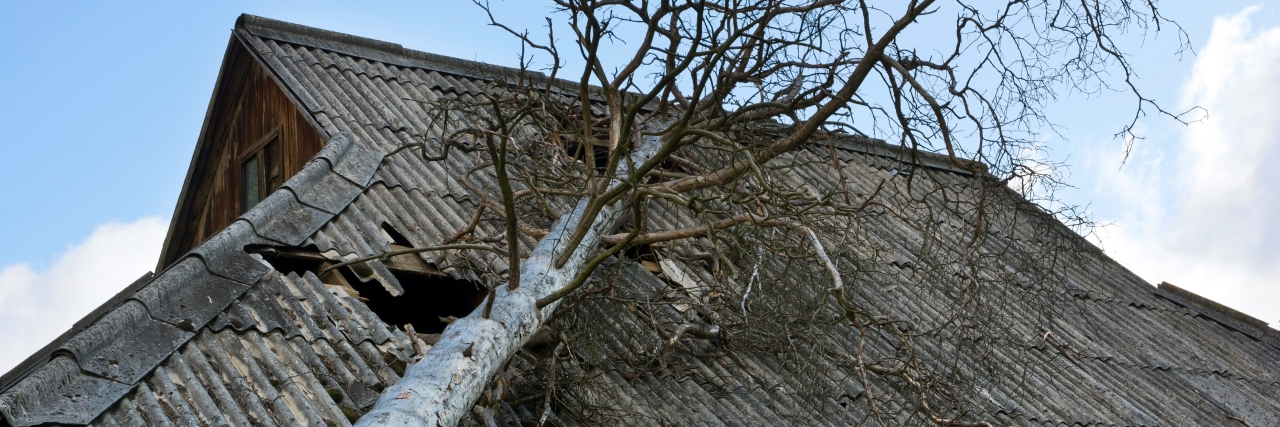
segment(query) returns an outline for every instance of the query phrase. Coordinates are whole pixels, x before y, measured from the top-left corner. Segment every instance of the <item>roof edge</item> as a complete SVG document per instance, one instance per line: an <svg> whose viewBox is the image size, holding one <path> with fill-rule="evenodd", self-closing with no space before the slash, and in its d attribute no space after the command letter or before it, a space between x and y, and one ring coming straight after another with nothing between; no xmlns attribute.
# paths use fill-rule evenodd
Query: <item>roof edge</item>
<svg viewBox="0 0 1280 427"><path fill-rule="evenodd" d="M218 73L214 83L214 87L201 122L201 127L197 136L196 145L183 180L179 195L175 205L154 271L161 271L178 260L183 255L170 245L177 245L176 238L180 238L183 231L179 229L180 225L178 219L184 216L189 210L191 193L199 190L192 190L189 186L200 178L196 174L201 158L202 150L207 149L206 136L210 132L211 120L218 102L218 94L223 90L226 83L226 75L230 68L233 54L238 42L233 34L229 39L219 66Z"/></svg>
<svg viewBox="0 0 1280 427"><path fill-rule="evenodd" d="M41 366L51 358L54 352L74 336L80 332L86 329L107 313L123 303L152 280L155 276L152 272L148 271L109 299L76 322L67 330L54 339L48 344L31 355L6 373L0 376L0 393L7 391Z"/></svg>
<svg viewBox="0 0 1280 427"><path fill-rule="evenodd" d="M1238 331L1254 339L1260 339L1271 330L1267 322L1253 317L1222 304L1166 282L1161 282L1153 293L1159 296L1186 307L1197 313L1217 322L1227 327Z"/></svg>
<svg viewBox="0 0 1280 427"><path fill-rule="evenodd" d="M892 161L970 176L979 175L989 175L987 165L979 161L959 157L955 157L922 149L892 144L884 140L863 135L855 135L837 131L818 131L805 141L808 145L825 146L832 144L839 149L880 157ZM795 124L767 123L761 125L761 130L770 135L784 137L795 129Z"/></svg>
<svg viewBox="0 0 1280 427"><path fill-rule="evenodd" d="M956 173L967 176L972 176L976 173L986 173L988 169L986 165L978 161L957 157L952 157L944 154L892 144L880 139L834 132L829 135L834 141L837 147L848 150L881 157L905 163Z"/></svg>
<svg viewBox="0 0 1280 427"><path fill-rule="evenodd" d="M544 81L550 80L555 86L576 91L580 83L559 79L552 79L543 73L451 57L405 48L399 44L242 13L236 23L236 29L245 31L254 36L314 47L357 57L404 66L427 69L450 74L485 80L493 80L499 78L523 78ZM903 162L971 176L977 172L984 172L988 169L980 162L959 158L954 159L947 155L893 145L879 139L833 132L837 145L842 148ZM599 89L593 85L590 89L594 96Z"/></svg>
<svg viewBox="0 0 1280 427"><path fill-rule="evenodd" d="M398 65L429 69L456 75L488 80L498 77L525 77L545 80L549 78L543 73L451 57L405 48L399 44L247 14L243 14L237 19L236 29L246 31L254 36L314 47L354 56ZM570 84L577 85L566 80L556 79L557 85Z"/></svg>

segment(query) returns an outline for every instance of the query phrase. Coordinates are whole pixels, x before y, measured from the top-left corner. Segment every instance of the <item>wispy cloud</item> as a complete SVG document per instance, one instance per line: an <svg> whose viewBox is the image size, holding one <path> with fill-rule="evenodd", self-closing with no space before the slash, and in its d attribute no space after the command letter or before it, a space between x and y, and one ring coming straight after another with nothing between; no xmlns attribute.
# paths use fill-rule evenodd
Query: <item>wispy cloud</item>
<svg viewBox="0 0 1280 427"><path fill-rule="evenodd" d="M109 222L98 227L82 242L71 247L57 258L46 270L40 271L25 263L11 264L0 269L0 342L4 342L4 350L0 352L0 373L6 372L68 329L71 325L142 275L155 267L167 228L167 222L157 217L146 217L130 223Z"/></svg>
<svg viewBox="0 0 1280 427"><path fill-rule="evenodd" d="M1280 65L1280 28L1253 28L1249 15L1258 9L1252 6L1234 15L1215 18L1210 38L1197 57L1192 74L1182 89L1182 104L1207 108L1207 118L1184 129L1179 144L1166 150L1140 141L1127 166L1117 172L1118 159L1094 162L1102 197L1123 206L1124 213L1103 233L1105 249L1139 275L1154 283L1167 281L1271 323L1280 325L1280 166Z"/></svg>

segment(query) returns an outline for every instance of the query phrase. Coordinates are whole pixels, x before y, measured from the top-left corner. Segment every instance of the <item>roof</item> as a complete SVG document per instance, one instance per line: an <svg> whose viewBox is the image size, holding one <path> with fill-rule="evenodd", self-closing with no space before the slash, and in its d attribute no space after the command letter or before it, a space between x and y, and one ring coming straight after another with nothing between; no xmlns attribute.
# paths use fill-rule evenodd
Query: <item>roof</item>
<svg viewBox="0 0 1280 427"><path fill-rule="evenodd" d="M345 258L385 253L391 244L377 228L385 222L416 247L436 244L466 224L477 203L457 178L476 165L474 158L458 155L437 163L396 148L434 135L428 101L445 98L472 99L492 90L489 83L515 71L406 49L398 45L246 15L237 22L235 33L329 138L322 152L280 190L166 270L136 283L0 381L0 414L8 424L168 425L175 424L347 425L401 374L413 351L407 334L382 322L365 304L322 283L314 274L279 271L243 249L248 245L309 247ZM1255 426L1280 425L1280 333L1255 320L1168 284L1154 288L1011 193L1002 198L1004 211L989 224L983 261L994 267L978 295L993 309L969 314L997 324L986 328L941 327L919 334L913 350L934 375L958 378L963 388L938 391L969 403L981 418L1009 424L1122 425L1234 425L1233 416ZM853 327L837 325L818 334L804 334L797 316L823 297L820 276L761 258L748 248L735 261L739 270L749 270L752 260L796 278L746 289L691 262L674 261L694 285L681 288L633 262L621 260L601 268L612 290L578 298L557 322L557 328L572 339L566 357L554 359L561 377L575 381L558 391L552 423L575 424L575 420L643 425L856 424L868 418L867 399L901 395L893 382L863 382L849 360L862 345ZM924 325L944 319L971 283L963 269L922 271L920 257L946 256L925 251L919 227L963 230L964 215L942 204L902 215L876 209L860 223L866 245L832 250L863 253L851 296L889 317ZM837 172L819 150L802 150L780 158L796 188L831 185L842 177L867 190L886 182L888 201L907 196L904 170L915 164L930 167L938 189L965 197L974 177L931 154L908 158L908 152L873 140L839 137L836 151L844 169ZM496 403L498 424L538 418L541 384L519 375L548 364L545 350L531 361L516 357L510 367L512 389L524 394ZM740 333L729 340L700 340L674 353L655 350L683 325L732 325ZM879 402L890 425L914 422L911 400ZM744 320L697 307L715 297L743 300ZM656 208L653 227L670 228L697 221L678 209ZM370 261L369 279L400 287L381 261ZM895 354L891 338L871 337L867 350ZM1049 244L1070 248L1063 260L1043 259ZM466 262L494 262L479 258L456 262L450 273L467 277ZM1034 224L1053 222L1057 227L1054 241Z"/></svg>

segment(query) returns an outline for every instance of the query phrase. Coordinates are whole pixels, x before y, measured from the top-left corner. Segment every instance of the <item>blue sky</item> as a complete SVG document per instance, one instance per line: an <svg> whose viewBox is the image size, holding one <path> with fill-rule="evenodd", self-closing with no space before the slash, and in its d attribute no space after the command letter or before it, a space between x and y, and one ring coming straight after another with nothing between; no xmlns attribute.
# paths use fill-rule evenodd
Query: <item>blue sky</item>
<svg viewBox="0 0 1280 427"><path fill-rule="evenodd" d="M22 261L44 267L70 245L82 240L98 225L109 220L130 221L147 216L171 216L234 22L239 13L249 13L401 43L412 48L490 62L511 62L518 44L484 26L484 16L468 2L368 2L285 2L157 2L151 5L121 6L115 1L84 4L61 2L4 3L0 8L0 79L0 198L6 201L0 208L0 266Z"/></svg>
<svg viewBox="0 0 1280 427"><path fill-rule="evenodd" d="M0 338L15 345L0 353L0 371L5 371L136 277L153 267L203 119L234 20L243 12L394 42L419 50L506 65L514 64L518 43L486 24L487 18L468 1L330 2L326 1L94 3L0 1L0 236L0 331L23 329ZM1176 56L1172 32L1133 46L1142 88L1173 107L1209 103L1211 121L1187 128L1156 116L1144 118L1139 129L1144 138L1123 169L1120 164L1120 142L1112 136L1126 121L1134 100L1126 95L1067 96L1049 109L1064 130L1045 139L1049 157L1071 164L1069 201L1089 205L1096 218L1113 224L1099 233L1104 249L1152 283L1167 280L1277 324L1280 308L1280 275L1280 227L1280 198L1269 184L1280 181L1280 172L1269 171L1267 160L1280 161L1280 102L1280 42L1280 4L1233 1L1167 3L1163 11L1184 26L1198 55ZM498 2L518 21L537 26L546 10L527 2Z"/></svg>

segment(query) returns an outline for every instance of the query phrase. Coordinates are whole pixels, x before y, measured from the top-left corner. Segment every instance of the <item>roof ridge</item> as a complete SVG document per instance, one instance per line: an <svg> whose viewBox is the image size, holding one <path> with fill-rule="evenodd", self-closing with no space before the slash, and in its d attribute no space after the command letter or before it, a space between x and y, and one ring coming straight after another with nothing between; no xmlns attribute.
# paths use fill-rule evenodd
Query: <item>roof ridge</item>
<svg viewBox="0 0 1280 427"><path fill-rule="evenodd" d="M403 46L397 43L380 40L308 26L249 14L241 14L236 23L236 29L245 28L256 34L260 31L280 31L295 34L339 41L352 45L398 53L404 50Z"/></svg>
<svg viewBox="0 0 1280 427"><path fill-rule="evenodd" d="M544 80L550 78L542 73L458 58L405 48L400 44L247 14L242 14L237 21L236 28L254 36L314 47L357 57L398 65L425 69L484 80L493 80L498 77L517 78L522 75L527 78ZM874 155L897 161L972 176L975 170L985 172L985 165L977 161L956 157L954 161L948 155L922 150L912 150L900 145L894 145L880 139L836 132L830 132L838 147L866 154ZM557 78L554 83L562 88L576 90L579 83ZM592 90L599 90L593 85Z"/></svg>
<svg viewBox="0 0 1280 427"><path fill-rule="evenodd" d="M400 44L247 14L241 14L236 23L236 29L245 31L254 36L273 39L290 43L310 46L359 57L398 65L429 69L446 73L492 81L496 77L518 77L522 75L539 79L548 79L544 73L452 57L406 48ZM563 79L555 79L560 84L577 84Z"/></svg>
<svg viewBox="0 0 1280 427"><path fill-rule="evenodd" d="M957 156L953 158L946 154L918 149L909 148L904 145L895 145L881 139L864 136L833 132L829 132L830 136L834 141L837 148L885 158L894 161L972 176L977 172L986 173L988 169L985 163Z"/></svg>
<svg viewBox="0 0 1280 427"><path fill-rule="evenodd" d="M1238 331L1256 340L1262 338L1271 329L1266 321L1261 320L1222 304L1167 282L1161 282L1153 293L1156 295L1188 308L1195 312L1234 330Z"/></svg>

